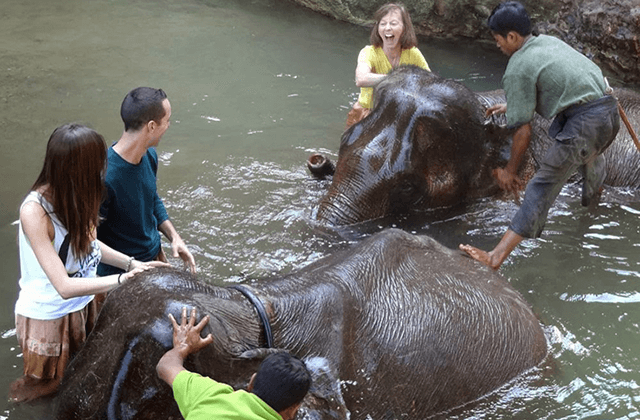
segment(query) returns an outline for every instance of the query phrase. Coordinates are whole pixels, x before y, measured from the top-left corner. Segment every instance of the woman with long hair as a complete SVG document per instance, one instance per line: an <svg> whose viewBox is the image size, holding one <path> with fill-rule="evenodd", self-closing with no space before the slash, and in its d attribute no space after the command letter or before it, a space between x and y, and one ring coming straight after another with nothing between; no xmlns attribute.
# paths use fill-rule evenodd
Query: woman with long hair
<svg viewBox="0 0 640 420"><path fill-rule="evenodd" d="M418 41L408 12L402 3L389 3L380 7L374 14L375 24L370 33L370 45L365 46L359 53L355 75L356 86L361 88L358 100L353 106L347 117L347 128L363 119L370 113L373 106L373 87L382 81L392 70L401 65L414 65L430 71L429 67L423 55L417 47Z"/></svg>
<svg viewBox="0 0 640 420"><path fill-rule="evenodd" d="M141 263L100 243L96 238L96 229L99 222L98 214L104 191L103 176L106 166L106 143L102 136L88 127L76 123L56 128L49 139L42 171L20 207L18 240L21 277L19 281L20 290L15 307L16 333L23 355L23 376L11 384L10 397L13 401L31 400L55 392L70 358L78 350L92 328L98 313L100 298L93 298L97 294L103 294L126 282L136 274L151 267L168 265L163 263ZM109 264L122 268L126 272L119 275L96 277L96 268L101 259Z"/></svg>

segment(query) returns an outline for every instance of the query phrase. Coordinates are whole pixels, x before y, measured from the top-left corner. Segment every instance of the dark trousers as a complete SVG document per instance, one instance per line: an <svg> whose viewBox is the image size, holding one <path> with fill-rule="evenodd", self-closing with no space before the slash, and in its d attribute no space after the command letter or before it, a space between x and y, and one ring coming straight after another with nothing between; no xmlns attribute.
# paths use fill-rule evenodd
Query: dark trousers
<svg viewBox="0 0 640 420"><path fill-rule="evenodd" d="M620 117L618 112L616 99L608 95L585 104L571 106L557 115L549 128L549 134L554 140L553 144L549 147L535 176L527 185L524 199L520 208L511 223L510 229L523 237L532 238L539 237L544 227L550 208L568 179L577 171L583 176L582 204L586 206L602 187L606 174L605 160L601 155L611 143L617 134L620 126Z"/></svg>

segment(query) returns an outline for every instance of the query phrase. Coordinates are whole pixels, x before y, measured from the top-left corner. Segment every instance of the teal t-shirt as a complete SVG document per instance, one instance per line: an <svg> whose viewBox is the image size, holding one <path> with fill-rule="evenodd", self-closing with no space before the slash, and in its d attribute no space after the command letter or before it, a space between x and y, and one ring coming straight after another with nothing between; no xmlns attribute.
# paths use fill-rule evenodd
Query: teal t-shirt
<svg viewBox="0 0 640 420"><path fill-rule="evenodd" d="M111 146L108 150L108 163L105 181L107 196L100 209L100 215L105 219L99 224L97 233L98 239L113 248L140 261L149 261L154 259L160 250L161 242L158 226L169 218L162 201L157 192L156 177L158 162L157 154L154 148L149 148L139 164L135 165L125 161ZM123 271L102 263L98 268L98 275L102 276L118 273Z"/></svg>
<svg viewBox="0 0 640 420"><path fill-rule="evenodd" d="M184 370L176 376L172 385L174 397L185 420L209 420L213 418L220 420L255 420L259 419L272 420L283 420L280 415L256 395L242 390L234 391L232 387L195 373Z"/></svg>
<svg viewBox="0 0 640 420"><path fill-rule="evenodd" d="M584 103L603 97L605 88L603 75L599 67L589 59L562 41L552 36L540 35L533 36L517 51L510 58L503 79L507 102L507 123L509 127L517 127L531 121L535 112L546 118L550 119L571 105Z"/></svg>

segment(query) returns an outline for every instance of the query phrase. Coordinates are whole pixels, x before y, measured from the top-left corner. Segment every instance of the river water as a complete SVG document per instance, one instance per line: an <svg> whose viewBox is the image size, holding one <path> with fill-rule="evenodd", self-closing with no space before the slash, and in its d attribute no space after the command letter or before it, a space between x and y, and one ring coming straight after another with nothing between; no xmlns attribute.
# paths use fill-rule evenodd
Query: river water
<svg viewBox="0 0 640 420"><path fill-rule="evenodd" d="M358 235L346 239L313 223L314 209L328 184L311 179L303 165L308 154L320 151L335 159L347 111L357 92L353 81L356 55L368 39L368 30L329 19L280 0L136 0L24 0L3 2L0 12L0 189L0 260L4 269L1 279L0 395L7 395L10 382L21 375L22 363L13 328L13 305L16 297L18 273L15 221L20 203L40 169L48 136L57 125L76 120L90 125L111 141L118 140L122 129L119 113L120 102L128 90L141 85L164 88L173 107L171 126L158 148L161 161L158 185L174 224L194 253L201 278L218 286L292 271L353 242ZM640 203L627 190L607 191L597 209L582 209L576 187L568 186L553 207L543 238L522 243L501 271L528 300L546 328L551 356L544 364L471 407L451 413L450 419L627 419L640 418L640 300L639 227ZM404 229L431 235L452 248L462 241L489 248L497 242L517 207L514 203L482 200L460 213L435 221L431 217L403 222ZM498 88L506 60L492 44L422 41L420 47L435 72L460 81L476 91ZM16 406L5 402L0 404L0 419L47 418L50 400Z"/></svg>

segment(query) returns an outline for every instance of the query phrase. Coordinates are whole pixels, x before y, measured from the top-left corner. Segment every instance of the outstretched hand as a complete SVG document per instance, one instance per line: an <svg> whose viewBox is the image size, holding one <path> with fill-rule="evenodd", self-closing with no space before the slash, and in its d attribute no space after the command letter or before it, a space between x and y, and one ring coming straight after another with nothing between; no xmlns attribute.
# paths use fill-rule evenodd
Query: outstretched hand
<svg viewBox="0 0 640 420"><path fill-rule="evenodd" d="M158 261L143 262L134 260L132 262L132 267L130 271L123 273L121 279L123 282L129 280L133 278L138 274L144 271L146 271L152 268L171 267L170 264Z"/></svg>
<svg viewBox="0 0 640 420"><path fill-rule="evenodd" d="M175 258L180 258L184 261L185 268L188 268L191 273L194 274L196 273L196 267L195 260L193 256L184 242L181 238L176 238L171 245L173 256Z"/></svg>
<svg viewBox="0 0 640 420"><path fill-rule="evenodd" d="M525 183L517 175L510 172L503 168L497 168L493 170L493 175L501 189L508 193L513 194L515 200L519 205L519 192L524 189Z"/></svg>
<svg viewBox="0 0 640 420"><path fill-rule="evenodd" d="M187 308L183 306L182 311L180 324L178 324L173 316L168 314L173 326L173 348L165 353L159 361L156 368L159 377L168 384L172 385L177 375L185 369L183 365L184 360L187 356L200 350L213 342L213 338L211 334L204 338L200 336L202 330L209 320L207 315L196 325L196 309L192 308L190 319L187 322Z"/></svg>
<svg viewBox="0 0 640 420"><path fill-rule="evenodd" d="M173 345L183 359L190 354L197 352L213 342L213 338L210 333L204 339L200 335L202 330L209 320L208 316L203 317L199 323L195 325L196 319L196 307L192 308L190 317L187 323L187 308L183 306L181 318L181 322L179 326L172 314L168 314L173 326Z"/></svg>
<svg viewBox="0 0 640 420"><path fill-rule="evenodd" d="M485 110L485 117L489 117L495 114L505 114L507 110L507 104L503 103L499 103L501 104L497 104L490 107Z"/></svg>

